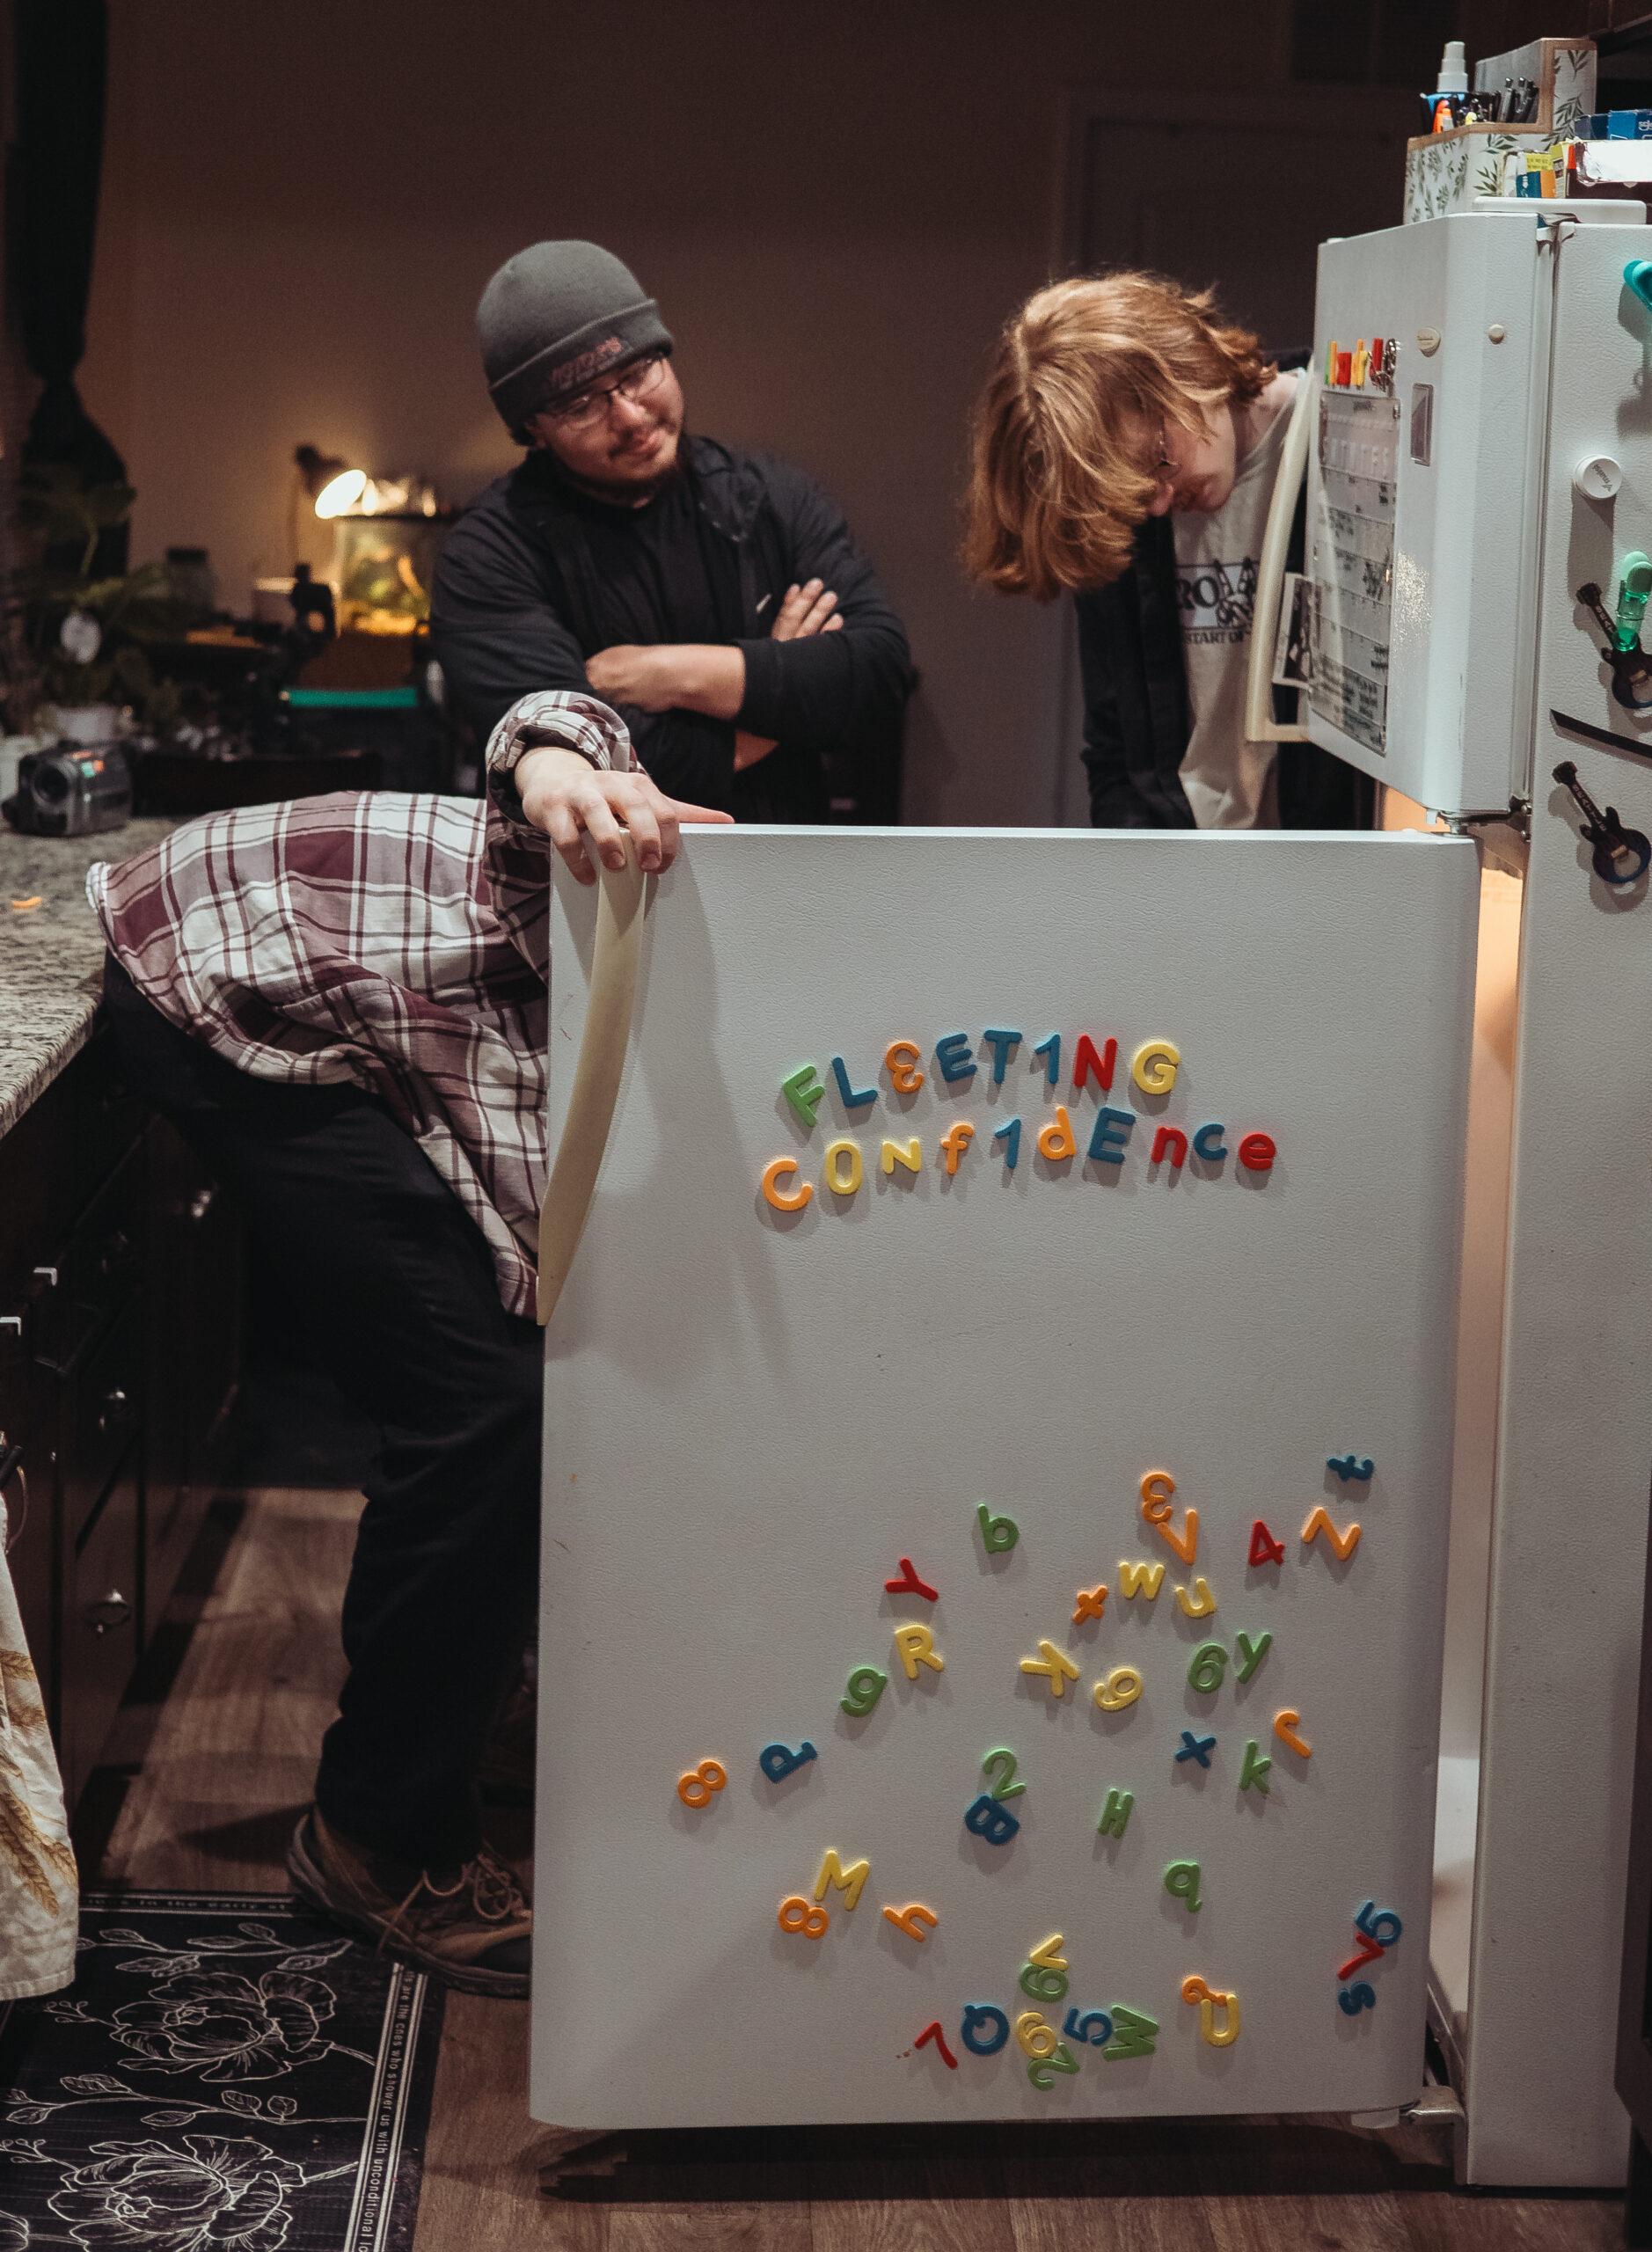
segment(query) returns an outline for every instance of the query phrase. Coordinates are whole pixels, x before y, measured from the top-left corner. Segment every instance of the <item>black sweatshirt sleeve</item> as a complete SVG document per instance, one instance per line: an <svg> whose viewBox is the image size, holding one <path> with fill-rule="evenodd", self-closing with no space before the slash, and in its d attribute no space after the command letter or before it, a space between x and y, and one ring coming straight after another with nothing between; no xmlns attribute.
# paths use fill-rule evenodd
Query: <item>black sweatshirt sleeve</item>
<svg viewBox="0 0 1652 2252"><path fill-rule="evenodd" d="M512 524L484 502L456 523L438 563L432 603L432 644L457 709L486 737L519 697L536 690L567 689L592 694L577 639L546 587L543 567ZM618 707L644 768L666 794L716 809L727 809L734 776L735 724L679 710L649 715L632 705Z"/></svg>
<svg viewBox="0 0 1652 2252"><path fill-rule="evenodd" d="M1084 712L1083 761L1088 776L1092 825L1100 828L1156 827L1155 815L1133 783L1127 764L1118 696L1101 608L1107 593L1082 593L1074 597Z"/></svg>
<svg viewBox="0 0 1652 2252"><path fill-rule="evenodd" d="M763 463L765 482L788 549L788 578L800 584L817 575L837 597L842 629L785 643L766 639L740 641L746 661L748 688L735 725L753 734L817 753L837 749L847 737L891 728L916 683L903 627L837 506L810 479L790 464L768 457Z"/></svg>

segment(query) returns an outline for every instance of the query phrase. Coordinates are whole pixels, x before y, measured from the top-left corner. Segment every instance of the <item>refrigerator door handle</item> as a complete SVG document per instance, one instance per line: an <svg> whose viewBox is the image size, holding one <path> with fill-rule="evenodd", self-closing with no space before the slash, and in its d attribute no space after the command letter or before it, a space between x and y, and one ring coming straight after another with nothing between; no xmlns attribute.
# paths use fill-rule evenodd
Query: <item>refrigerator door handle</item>
<svg viewBox="0 0 1652 2252"><path fill-rule="evenodd" d="M1310 435L1318 394L1318 371L1311 366L1304 371L1292 406L1265 531L1256 586L1247 671L1245 734L1254 742L1310 741L1305 727L1279 723L1274 719L1272 672L1280 613L1285 564L1297 497L1306 471Z"/></svg>
<svg viewBox="0 0 1652 2252"><path fill-rule="evenodd" d="M643 924L646 883L633 838L625 831L626 862L620 871L602 866L587 1016L563 1130L539 1214L537 1318L542 1327L550 1320L567 1278L585 1224L613 1116L628 1044Z"/></svg>

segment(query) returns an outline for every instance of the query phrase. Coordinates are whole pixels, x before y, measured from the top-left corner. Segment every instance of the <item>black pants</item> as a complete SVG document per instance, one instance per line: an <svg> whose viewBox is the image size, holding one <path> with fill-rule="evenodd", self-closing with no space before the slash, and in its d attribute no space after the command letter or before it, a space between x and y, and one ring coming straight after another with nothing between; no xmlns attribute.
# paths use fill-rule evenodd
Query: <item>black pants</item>
<svg viewBox="0 0 1652 2252"><path fill-rule="evenodd" d="M474 1854L481 1833L475 1775L481 1747L521 1660L537 1601L543 1356L537 1325L504 1312L483 1236L415 1144L377 1100L353 1087L285 1086L252 1078L164 1020L110 957L104 987L128 1083L178 1127L238 1200L248 1226L280 1280L307 1346L381 1433L343 1606L342 1641L351 1671L323 1748L315 1795L325 1818L351 1839L405 1862L443 1870Z"/></svg>

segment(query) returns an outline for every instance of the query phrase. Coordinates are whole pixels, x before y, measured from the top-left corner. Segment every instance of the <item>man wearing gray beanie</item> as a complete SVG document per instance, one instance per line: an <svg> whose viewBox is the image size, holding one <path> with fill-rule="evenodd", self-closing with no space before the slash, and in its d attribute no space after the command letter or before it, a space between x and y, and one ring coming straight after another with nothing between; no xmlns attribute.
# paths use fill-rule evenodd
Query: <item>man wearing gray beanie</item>
<svg viewBox="0 0 1652 2252"><path fill-rule="evenodd" d="M527 457L460 517L439 563L433 597L432 637L456 705L485 735L522 695L547 688L592 692L620 712L648 775L666 793L757 821L824 821L831 808L894 819L902 713L915 681L903 629L834 502L795 466L685 433L683 397L658 306L619 260L592 243L541 242L511 258L491 279L478 307L478 333L491 398Z"/></svg>

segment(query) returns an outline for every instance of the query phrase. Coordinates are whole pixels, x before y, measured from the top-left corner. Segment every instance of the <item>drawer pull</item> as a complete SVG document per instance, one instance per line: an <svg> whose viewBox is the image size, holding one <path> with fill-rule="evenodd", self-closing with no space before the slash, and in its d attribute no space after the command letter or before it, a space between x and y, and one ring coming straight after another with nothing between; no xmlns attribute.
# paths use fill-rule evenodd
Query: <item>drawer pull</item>
<svg viewBox="0 0 1652 2252"><path fill-rule="evenodd" d="M111 1590L106 1596L88 1605L84 1613L86 1622L99 1636L124 1624L132 1616L132 1605L118 1590Z"/></svg>
<svg viewBox="0 0 1652 2252"><path fill-rule="evenodd" d="M21 1538L28 1519L29 1498L26 1475L23 1466L24 1448L15 1444L8 1447L0 1447L0 1502L4 1502L4 1488L15 1476L21 1503L15 1518L7 1510L4 1547L6 1554L14 1549Z"/></svg>
<svg viewBox="0 0 1652 2252"><path fill-rule="evenodd" d="M216 1192L214 1187L208 1186L201 1189L192 1197L188 1208L189 1218L197 1225L203 1221L211 1209L216 1200Z"/></svg>

